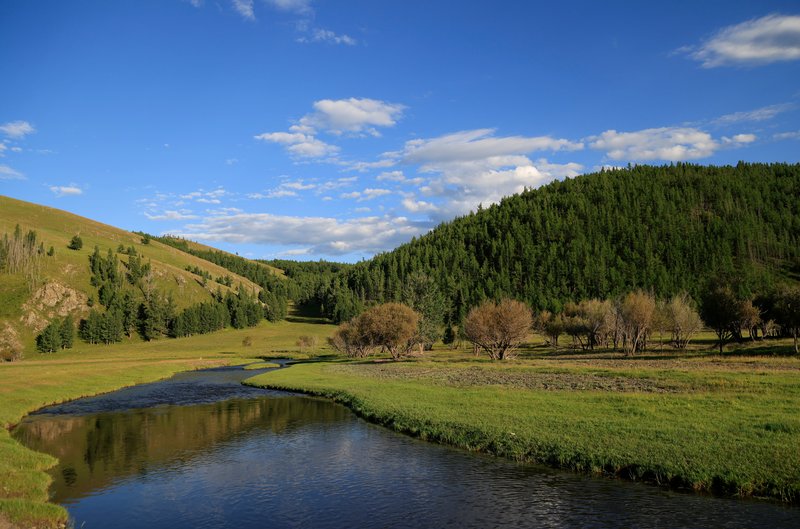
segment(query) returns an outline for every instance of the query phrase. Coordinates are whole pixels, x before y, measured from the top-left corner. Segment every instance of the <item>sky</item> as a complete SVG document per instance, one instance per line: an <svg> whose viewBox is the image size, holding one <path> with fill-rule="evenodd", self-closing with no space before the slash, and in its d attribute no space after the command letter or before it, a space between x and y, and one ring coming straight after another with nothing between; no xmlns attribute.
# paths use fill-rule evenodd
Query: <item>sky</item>
<svg viewBox="0 0 800 529"><path fill-rule="evenodd" d="M44 204L126 229L183 236L252 258L355 261L389 250L449 220L523 190L608 167L675 163L800 162L800 6L794 1L579 2L362 0L6 0L0 4L0 194Z"/></svg>

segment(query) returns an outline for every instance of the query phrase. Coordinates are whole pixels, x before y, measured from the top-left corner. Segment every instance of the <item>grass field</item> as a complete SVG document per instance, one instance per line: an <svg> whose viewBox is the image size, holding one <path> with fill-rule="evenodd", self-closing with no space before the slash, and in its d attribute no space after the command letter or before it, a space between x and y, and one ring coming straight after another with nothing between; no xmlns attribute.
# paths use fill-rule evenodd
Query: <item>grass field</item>
<svg viewBox="0 0 800 529"><path fill-rule="evenodd" d="M20 421L25 414L47 405L165 378L179 371L209 367L225 364L250 364L263 357L307 358L310 352L295 345L298 335L315 336L322 345L334 326L312 323L263 323L257 327L241 330L226 330L211 334L181 339L173 339L106 346L77 345L74 349L52 354L29 354L25 360L13 363L0 363L0 422L5 428L0 429L0 529L6 529L9 523L22 527L59 527L67 522L67 512L61 507L47 502L50 478L45 471L56 463L52 457L29 450L12 439L7 428Z"/></svg>
<svg viewBox="0 0 800 529"><path fill-rule="evenodd" d="M608 474L672 486L727 495L768 497L788 502L800 502L800 357L783 355L792 348L787 341L781 345L746 344L721 357L706 350L680 354L650 351L631 359L609 352L587 353L534 347L512 362L492 362L463 351L444 351L400 363L380 361L310 363L253 377L246 383L267 387L294 390L329 397L345 404L366 419L420 438L524 461L538 462L561 468Z"/></svg>

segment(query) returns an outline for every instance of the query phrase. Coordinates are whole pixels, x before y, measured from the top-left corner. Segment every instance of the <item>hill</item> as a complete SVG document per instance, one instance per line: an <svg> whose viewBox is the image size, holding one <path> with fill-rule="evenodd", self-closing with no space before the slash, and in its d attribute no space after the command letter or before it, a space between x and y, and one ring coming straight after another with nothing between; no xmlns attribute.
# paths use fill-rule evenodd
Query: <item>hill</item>
<svg viewBox="0 0 800 529"><path fill-rule="evenodd" d="M427 235L349 269L316 300L327 308L330 316L351 312L335 308L402 299L410 278L424 274L444 293L449 323L459 324L468 309L484 299L508 296L525 301L536 309L560 310L566 301L610 297L640 287L663 297L685 290L696 299L711 279L726 278L745 296L767 290L777 283L798 281L800 270L800 165L739 163L735 168L681 164L661 167L639 166L596 173L556 182L506 198L501 203L441 225Z"/></svg>
<svg viewBox="0 0 800 529"><path fill-rule="evenodd" d="M38 269L35 274L0 272L0 337L0 349L21 348L28 352L34 350L35 337L51 319L71 314L76 321L88 314L92 304L98 307L98 288L93 282L90 258L96 246L103 257L110 250L118 260L121 274L129 268L131 257L128 253L131 249L144 265L151 264L148 288L174 300L176 310L210 301L218 289L223 293L238 291L240 286L256 296L262 290L257 284L223 267L160 242L60 210L0 196L0 240L5 235L11 239L18 225L22 234L35 231L36 243L46 252L38 257ZM81 249L73 250L67 247L76 234L84 241ZM53 255L46 254L52 246ZM206 279L195 272L206 274Z"/></svg>

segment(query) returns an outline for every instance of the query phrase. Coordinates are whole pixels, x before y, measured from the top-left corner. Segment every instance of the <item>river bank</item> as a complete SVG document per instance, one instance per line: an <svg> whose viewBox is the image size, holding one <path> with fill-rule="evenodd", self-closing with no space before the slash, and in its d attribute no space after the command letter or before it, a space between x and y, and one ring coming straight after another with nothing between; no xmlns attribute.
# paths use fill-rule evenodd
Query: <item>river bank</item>
<svg viewBox="0 0 800 529"><path fill-rule="evenodd" d="M492 363L461 353L396 363L382 361L309 363L253 377L244 383L327 397L344 404L365 419L409 435L470 450L582 472L600 473L677 488L737 497L762 497L789 503L800 502L800 420L795 411L800 408L800 359L793 357L753 356L698 356L652 355L628 360L613 354L583 355L519 360L505 363Z"/></svg>

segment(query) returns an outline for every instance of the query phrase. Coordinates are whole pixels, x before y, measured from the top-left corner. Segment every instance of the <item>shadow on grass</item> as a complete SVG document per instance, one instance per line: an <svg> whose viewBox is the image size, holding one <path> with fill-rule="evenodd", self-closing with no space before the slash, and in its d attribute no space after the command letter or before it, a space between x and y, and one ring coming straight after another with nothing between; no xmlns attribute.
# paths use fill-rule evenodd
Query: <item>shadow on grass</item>
<svg viewBox="0 0 800 529"><path fill-rule="evenodd" d="M303 305L292 305L289 309L289 313L285 319L289 322L294 323L323 324L329 324L331 322L321 314L319 307L309 304L305 304Z"/></svg>

